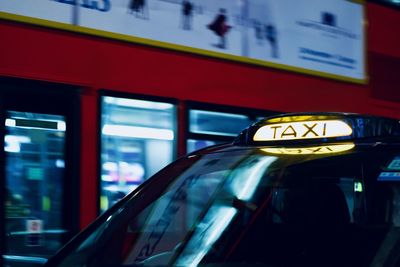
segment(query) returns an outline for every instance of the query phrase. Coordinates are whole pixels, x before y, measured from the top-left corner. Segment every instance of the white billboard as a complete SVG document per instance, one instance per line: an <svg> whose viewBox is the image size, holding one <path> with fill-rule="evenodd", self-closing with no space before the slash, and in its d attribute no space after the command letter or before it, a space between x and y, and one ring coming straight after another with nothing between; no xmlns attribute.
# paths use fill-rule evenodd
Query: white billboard
<svg viewBox="0 0 400 267"><path fill-rule="evenodd" d="M362 83L366 80L364 50L364 7L361 1L338 0L169 0L4 0L0 2L0 17L11 18L7 14L20 15L47 20L46 25L51 21L75 25L79 32L85 32L120 39L225 58L256 64Z"/></svg>

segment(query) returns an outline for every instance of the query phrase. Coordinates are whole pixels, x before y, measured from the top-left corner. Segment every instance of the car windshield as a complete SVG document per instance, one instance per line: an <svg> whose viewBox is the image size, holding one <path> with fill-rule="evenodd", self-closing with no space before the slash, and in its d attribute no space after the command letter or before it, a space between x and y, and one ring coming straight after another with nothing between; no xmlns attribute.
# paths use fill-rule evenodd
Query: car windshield
<svg viewBox="0 0 400 267"><path fill-rule="evenodd" d="M396 176L400 170L400 158L393 152L384 149L356 146L347 151L334 154L334 149L326 147L312 148L302 151L294 149L285 152L279 149L271 150L261 147L228 147L206 153L192 155L180 160L164 169L141 188L130 195L121 204L102 216L97 223L65 248L69 251L51 262L65 267L78 266L220 266L235 264L242 266L264 265L271 266L370 266L391 255L400 254L394 251L399 244L400 199Z"/></svg>

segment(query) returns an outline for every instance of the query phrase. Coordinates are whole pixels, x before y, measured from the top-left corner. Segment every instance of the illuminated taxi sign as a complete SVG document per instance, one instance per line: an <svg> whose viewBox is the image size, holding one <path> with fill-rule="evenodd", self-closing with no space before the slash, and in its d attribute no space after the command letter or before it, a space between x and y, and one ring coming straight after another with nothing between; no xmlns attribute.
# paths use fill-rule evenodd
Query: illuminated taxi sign
<svg viewBox="0 0 400 267"><path fill-rule="evenodd" d="M253 137L253 141L275 141L296 140L309 139L324 138L337 137L350 136L353 132L351 127L346 123L340 120L316 120L312 121L302 121L298 122L278 123L273 124L265 125L259 128L256 132Z"/></svg>
<svg viewBox="0 0 400 267"><path fill-rule="evenodd" d="M304 147L290 147L292 148L285 147L263 148L261 150L268 153L275 154L297 155L314 154L331 154L338 153L350 150L356 146L352 143L347 143L349 144L326 145L327 146Z"/></svg>

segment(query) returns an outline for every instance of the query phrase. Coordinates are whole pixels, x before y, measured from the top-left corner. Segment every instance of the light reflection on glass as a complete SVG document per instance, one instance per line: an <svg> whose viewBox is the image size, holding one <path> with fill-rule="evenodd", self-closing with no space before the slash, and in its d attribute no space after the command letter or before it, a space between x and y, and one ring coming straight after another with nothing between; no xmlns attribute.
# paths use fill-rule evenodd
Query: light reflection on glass
<svg viewBox="0 0 400 267"><path fill-rule="evenodd" d="M263 151L267 153L278 154L294 155L315 154L327 154L338 153L350 150L356 146L352 143L346 143L348 144L332 145L317 146L311 147L281 147L263 148L259 150Z"/></svg>
<svg viewBox="0 0 400 267"><path fill-rule="evenodd" d="M28 129L45 130L53 130L66 132L66 123L63 121L54 120L50 120L44 119L40 120L34 119L36 120L30 120L26 118L7 118L5 121L5 126L10 127L15 127ZM17 125L17 120L21 120L28 121L36 122L35 125ZM54 126L46 125L46 123L54 123ZM44 124L40 124L41 121Z"/></svg>
<svg viewBox="0 0 400 267"><path fill-rule="evenodd" d="M147 139L168 140L174 140L174 131L166 129L161 129L146 127L131 126L123 125L108 125L104 125L102 130L102 134L107 135L124 137L141 138Z"/></svg>
<svg viewBox="0 0 400 267"><path fill-rule="evenodd" d="M108 104L113 104L115 105L128 107L146 109L153 109L164 110L171 109L175 106L172 105L174 104L149 101L133 99L122 98L108 97L104 97L104 102Z"/></svg>
<svg viewBox="0 0 400 267"><path fill-rule="evenodd" d="M260 158L255 164L251 162L257 159L251 158L242 164L243 166L234 171L232 175L232 181L233 181L231 186L233 194L239 199L246 201L251 199L265 171L277 158L275 157L267 157Z"/></svg>
<svg viewBox="0 0 400 267"><path fill-rule="evenodd" d="M238 211L234 207L219 206L211 207L209 211L201 223L199 223L195 232L195 233L185 248L181 255L176 264L178 266L197 266L208 252L212 246L218 239L230 223Z"/></svg>

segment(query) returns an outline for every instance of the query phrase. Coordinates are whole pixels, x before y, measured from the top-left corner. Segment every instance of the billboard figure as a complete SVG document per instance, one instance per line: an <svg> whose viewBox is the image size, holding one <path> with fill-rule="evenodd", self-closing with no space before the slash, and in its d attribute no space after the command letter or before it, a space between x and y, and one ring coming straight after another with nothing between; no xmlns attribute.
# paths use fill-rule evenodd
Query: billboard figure
<svg viewBox="0 0 400 267"><path fill-rule="evenodd" d="M278 54L277 39L277 31L275 26L271 24L267 24L269 25L265 25L265 36L267 40L270 44L271 48L271 56L274 58L278 58Z"/></svg>
<svg viewBox="0 0 400 267"><path fill-rule="evenodd" d="M148 11L146 3L146 0L130 0L130 3L128 9L128 13L137 15L136 16L136 17L140 17L144 19L148 19Z"/></svg>
<svg viewBox="0 0 400 267"><path fill-rule="evenodd" d="M220 7L219 11L214 20L211 24L207 25L207 27L215 33L220 39L220 43L216 46L223 49L227 48L226 47L226 34L229 30L232 27L226 24L227 18L226 13L226 9Z"/></svg>
<svg viewBox="0 0 400 267"><path fill-rule="evenodd" d="M182 5L182 28L185 30L191 30L191 24L193 13L193 4L188 0L183 0Z"/></svg>
<svg viewBox="0 0 400 267"><path fill-rule="evenodd" d="M258 20L254 19L253 22L253 24L255 36L256 39L258 44L261 45L263 41L264 37L263 30L263 24Z"/></svg>

